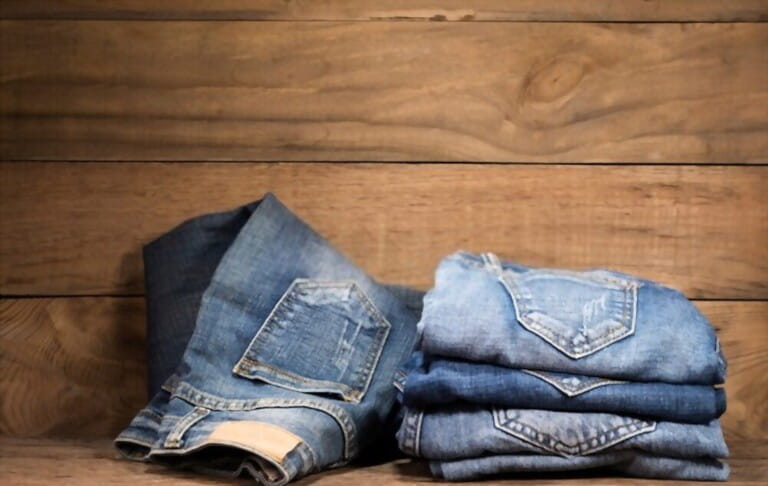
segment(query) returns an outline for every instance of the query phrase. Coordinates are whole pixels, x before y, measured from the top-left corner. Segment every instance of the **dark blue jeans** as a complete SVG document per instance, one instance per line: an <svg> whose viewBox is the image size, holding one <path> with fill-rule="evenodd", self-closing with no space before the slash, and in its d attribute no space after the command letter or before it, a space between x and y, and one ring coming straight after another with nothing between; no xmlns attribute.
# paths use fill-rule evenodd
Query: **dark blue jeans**
<svg viewBox="0 0 768 486"><path fill-rule="evenodd" d="M424 361L422 353L416 353L409 363L410 369L404 389L404 402L408 407L427 408L457 402L467 402L516 408L534 408L550 410L604 412L640 416L656 420L705 424L722 415L726 408L725 391L713 386L619 381L578 375L507 368L501 366L439 358Z"/></svg>

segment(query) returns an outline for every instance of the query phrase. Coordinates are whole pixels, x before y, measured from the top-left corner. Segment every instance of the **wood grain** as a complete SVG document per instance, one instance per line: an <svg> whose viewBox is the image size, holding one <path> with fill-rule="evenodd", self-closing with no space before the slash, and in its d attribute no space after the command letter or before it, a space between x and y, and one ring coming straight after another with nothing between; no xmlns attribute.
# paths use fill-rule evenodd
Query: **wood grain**
<svg viewBox="0 0 768 486"><path fill-rule="evenodd" d="M115 435L144 404L144 317L143 298L84 297L78 298L0 299L0 404L0 435L94 437ZM729 373L726 385L728 409L723 419L723 426L729 439L753 439L768 438L768 352L768 302L703 301L696 304L717 329L729 364Z"/></svg>
<svg viewBox="0 0 768 486"><path fill-rule="evenodd" d="M144 307L142 298L102 298L22 299L0 299L0 430L0 435L23 436L62 436L101 437L114 435L125 426L146 400L145 393L146 373L144 343Z"/></svg>
<svg viewBox="0 0 768 486"><path fill-rule="evenodd" d="M241 486L254 484L253 480L232 480L192 474L165 468L158 465L145 464L116 459L111 445L106 441L19 439L0 438L0 454L3 466L0 470L0 483L24 486L46 486L53 484L64 486L101 486L106 484L132 486L138 484L196 486L229 484ZM448 486L458 484L433 480L423 462L404 459L398 461L364 467L346 467L309 476L292 484L299 486L356 486L376 484L400 486L404 485L423 484ZM768 441L739 441L729 444L733 455L728 461L732 470L729 486L763 485L768 473ZM683 486L697 483L675 481L656 481L628 478L606 477L569 479L565 482L563 476L535 476L535 482L530 475L517 479L494 479L481 482L482 486L558 486L564 484L571 486L609 486L613 485L632 486Z"/></svg>
<svg viewBox="0 0 768 486"><path fill-rule="evenodd" d="M175 160L357 161L768 162L768 23L639 24L424 22L365 22L7 21L0 23L0 157L5 160Z"/></svg>
<svg viewBox="0 0 768 486"><path fill-rule="evenodd" d="M768 292L768 167L734 166L568 166L404 164L105 163L87 164L37 163L0 163L0 292L7 295L142 294L141 246L184 220L203 213L231 208L259 198L268 190L376 278L429 288L438 259L459 249L496 252L503 257L533 265L581 268L600 265L655 279L684 290L690 298L767 299Z"/></svg>
<svg viewBox="0 0 768 486"><path fill-rule="evenodd" d="M228 20L382 20L493 21L763 21L768 19L768 5L765 0L630 0L606 0L574 2L567 0L443 0L439 2L419 0L389 0L385 2L369 0L247 0L166 0L159 2L152 0L112 0L108 2L97 0L3 0L0 4L0 18L29 19L168 19L185 20L205 19Z"/></svg>

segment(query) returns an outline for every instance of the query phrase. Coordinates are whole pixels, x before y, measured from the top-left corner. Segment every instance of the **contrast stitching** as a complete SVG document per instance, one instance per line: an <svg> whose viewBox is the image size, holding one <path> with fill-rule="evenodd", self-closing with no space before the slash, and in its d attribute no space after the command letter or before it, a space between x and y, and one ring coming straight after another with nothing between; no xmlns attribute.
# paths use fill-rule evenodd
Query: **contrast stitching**
<svg viewBox="0 0 768 486"><path fill-rule="evenodd" d="M242 376L242 372L246 373L260 370L261 369L274 374L278 377L283 376L291 382L315 386L315 389L308 389L307 387L299 386L292 388L283 382L279 381L272 381L269 377L257 376L262 380L277 386L281 386L298 391L303 391L319 393L327 392L328 393L339 392L339 388L342 395L350 401L358 401L353 398L355 390L342 383L331 381L311 379L274 366L268 363L254 360L248 357L243 357L241 361L250 366L242 366L238 365L238 375ZM247 378L253 378L253 375L248 375Z"/></svg>
<svg viewBox="0 0 768 486"><path fill-rule="evenodd" d="M498 279L515 303L515 312L518 322L525 328L541 337L553 346L568 356L574 358L580 358L591 354L612 344L618 340L633 334L635 329L638 284L628 281L623 281L624 288L605 290L623 290L622 312L621 316L622 322L592 339L592 343L603 343L592 346L586 346L586 350L578 353L568 349L563 345L572 337L556 332L536 319L523 313L524 303L532 298L525 295L525 290L521 288L509 278L509 272L503 272ZM557 273L567 274L566 278L582 283L598 285L587 278L573 272L561 271L556 272L550 271L537 270L538 272ZM619 280L605 277L601 275L594 275L599 279L618 284ZM627 315L628 307L632 308L631 318ZM628 319L630 325L628 329L626 326ZM584 345L578 347L583 349Z"/></svg>
<svg viewBox="0 0 768 486"><path fill-rule="evenodd" d="M420 436L424 412L422 411L414 412L408 409L403 420L404 434L402 446L403 452L404 452L412 456L419 457L420 449Z"/></svg>
<svg viewBox="0 0 768 486"><path fill-rule="evenodd" d="M226 399L202 391L185 382L178 382L172 395L194 405L200 405L212 410L225 411L248 411L266 408L308 408L320 411L327 414L337 422L345 439L345 458L352 458L357 452L356 426L349 415L344 409L325 400L317 399L291 398Z"/></svg>
<svg viewBox="0 0 768 486"><path fill-rule="evenodd" d="M540 448L563 456L588 455L613 446L635 436L655 430L657 422L628 418L624 417L625 422L610 429L587 437L573 445L564 442L553 435L542 432L531 425L506 415L506 411L498 409L493 409L493 424L500 430ZM613 439L608 440L603 444L599 444L600 439L615 435ZM619 434L620 429L626 429L626 434ZM548 439L547 443L538 437ZM509 426L510 422L513 426Z"/></svg>
<svg viewBox="0 0 768 486"><path fill-rule="evenodd" d="M196 407L179 420L175 426L168 435L164 443L164 448L179 448L183 444L182 439L183 435L195 424L201 420L209 414L210 410L200 407Z"/></svg>
<svg viewBox="0 0 768 486"><path fill-rule="evenodd" d="M521 369L521 371L530 375L536 377L549 384L561 392L569 397L573 397L603 386L628 383L625 381L599 378L595 377L591 377L593 380L586 382L590 384L573 387L567 387L565 386L554 378L544 373L535 370Z"/></svg>
<svg viewBox="0 0 768 486"><path fill-rule="evenodd" d="M297 278L291 284L272 309L241 358L232 370L236 374L248 378L255 378L249 374L262 368L266 371L294 382L297 391L312 391L300 388L302 383L327 388L315 390L318 392L338 392L347 401L359 404L369 387L392 327L384 315L377 309L368 295L354 280L319 280L303 278ZM371 342L362 367L359 371L360 378L350 386L341 382L312 379L254 359L249 356L258 348L265 345L268 339L261 336L269 333L276 317L287 303L295 299L294 292L300 288L347 288L353 293L372 319L376 328L374 336L370 336ZM289 387L284 383L273 382L259 375L259 378L276 385Z"/></svg>

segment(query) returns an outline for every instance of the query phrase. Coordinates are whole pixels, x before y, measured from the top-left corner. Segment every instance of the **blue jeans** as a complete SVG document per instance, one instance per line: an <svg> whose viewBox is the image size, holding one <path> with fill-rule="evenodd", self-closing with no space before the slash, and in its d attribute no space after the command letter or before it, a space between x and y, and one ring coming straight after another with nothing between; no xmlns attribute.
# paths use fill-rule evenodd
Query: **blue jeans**
<svg viewBox="0 0 768 486"><path fill-rule="evenodd" d="M405 382L403 399L406 406L426 408L458 402L466 402L515 408L530 408L552 410L601 412L640 416L657 420L696 423L707 423L723 414L726 404L724 390L712 386L618 381L596 377L530 370L519 370L493 365L440 358L425 359L421 353L416 353L409 363L410 370Z"/></svg>
<svg viewBox="0 0 768 486"><path fill-rule="evenodd" d="M398 436L399 445L406 454L429 459L433 473L446 479L455 480L473 479L505 472L557 471L609 467L634 476L679 479L726 480L729 467L716 459L726 457L728 453L718 420L705 425L682 424L600 413L578 413L463 405L426 410L407 408Z"/></svg>
<svg viewBox="0 0 768 486"><path fill-rule="evenodd" d="M148 314L172 325L159 325L153 343L156 348L170 342L179 343L190 338L172 375L116 441L118 450L128 458L164 462L227 475L249 474L266 484L278 485L315 471L344 464L378 440L383 427L390 419L395 397L394 376L412 350L418 317L418 292L379 285L339 254L328 243L287 210L274 196L268 195L258 203L205 220L192 220L144 254L157 262L189 244L188 238L203 235L175 265L189 271L164 277L148 269L148 293L158 298L148 305ZM170 369L180 345L172 344L169 355L153 366L158 378ZM170 302L184 294L187 300L178 299L163 319L160 307L164 297ZM195 274L195 258L209 258ZM190 335L191 310L197 307L194 330ZM198 253L208 247L221 248L219 252ZM213 233L206 236L205 222L210 222ZM230 230L219 232L222 224Z"/></svg>
<svg viewBox="0 0 768 486"><path fill-rule="evenodd" d="M605 270L581 272L530 268L500 261L492 254L477 255L461 252L445 258L437 269L435 287L426 294L420 323L421 347L425 354L500 365L518 369L531 369L633 381L709 385L722 383L725 377L726 365L714 330L704 316L679 292L646 280Z"/></svg>
<svg viewBox="0 0 768 486"><path fill-rule="evenodd" d="M433 473L447 479L470 479L512 471L557 471L607 467L633 476L725 480L729 468L717 459L728 456L718 418L725 408L724 392L713 387L725 379L726 366L714 329L681 293L646 280L606 270L580 272L532 268L501 261L494 255L459 252L444 259L437 269L435 287L426 294L419 328L419 353L408 363L409 375L398 380L407 406L398 435L399 446L406 454L429 459Z"/></svg>

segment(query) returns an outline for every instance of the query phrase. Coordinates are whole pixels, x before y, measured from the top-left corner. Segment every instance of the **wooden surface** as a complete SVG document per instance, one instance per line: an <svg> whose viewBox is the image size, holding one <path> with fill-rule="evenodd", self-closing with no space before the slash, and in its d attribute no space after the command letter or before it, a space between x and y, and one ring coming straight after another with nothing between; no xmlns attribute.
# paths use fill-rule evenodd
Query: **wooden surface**
<svg viewBox="0 0 768 486"><path fill-rule="evenodd" d="M0 483L24 486L46 486L53 484L68 486L134 485L139 484L166 485L254 485L253 480L240 480L220 479L186 473L156 465L150 465L115 459L111 445L106 441L71 441L8 439L0 439ZM431 478L423 462L403 459L394 462L358 468L347 467L309 476L292 484L299 486L341 486L430 484L434 485L479 484L484 486L519 485L553 486L565 484L572 486L606 486L610 485L637 486L660 484L667 486L703 484L694 482L667 481L659 482L629 478L588 478L564 480L562 476L537 477L536 481L524 477L520 480L500 479L470 483L440 482ZM728 485L735 486L764 485L768 474L768 441L740 441L730 444L733 454L739 458L729 460L732 471Z"/></svg>
<svg viewBox="0 0 768 486"><path fill-rule="evenodd" d="M7 20L0 23L0 158L7 160L291 160L567 162L768 162L768 23L623 23L451 22L21 21Z"/></svg>
<svg viewBox="0 0 768 486"><path fill-rule="evenodd" d="M414 0L344 0L192 0L112 0L108 2L101 0L3 0L0 4L0 18L113 19L230 19L253 20L356 20L515 21L763 21L768 19L768 2L764 0L620 0L575 1L569 0L447 0L436 1Z"/></svg>
<svg viewBox="0 0 768 486"><path fill-rule="evenodd" d="M190 216L240 205L270 190L375 277L427 288L438 258L456 249L489 250L528 264L573 267L606 266L652 278L685 290L717 327L729 362L728 410L722 420L731 449L732 485L765 484L768 472L768 214L768 0L611 0L572 2L565 0L388 1L296 0L292 1L2 0L0 10L0 186L0 436L37 437L33 439L0 438L0 484L215 484L219 481L116 460L104 438L114 435L144 403L145 347L140 246ZM360 469L333 471L298 483L316 485L411 484L431 481L420 463L389 464ZM588 483L651 484L646 481L608 478ZM47 437L81 437L79 441L43 440ZM560 485L562 478L536 482Z"/></svg>
<svg viewBox="0 0 768 486"><path fill-rule="evenodd" d="M115 435L145 403L143 374L145 358L143 343L144 327L143 298L84 297L80 298L37 298L0 300L0 396L0 435L31 437L50 436L102 437ZM728 408L722 422L728 439L755 439L768 438L768 364L768 302L703 301L696 304L718 330L729 367L727 383Z"/></svg>
<svg viewBox="0 0 768 486"><path fill-rule="evenodd" d="M574 267L606 266L656 279L680 288L694 298L768 299L768 167L636 166L540 166L403 164L112 164L1 163L0 182L4 199L0 212L0 293L13 295L134 294L143 292L140 246L189 217L208 211L228 209L259 197L270 189L289 207L373 275L384 280L429 288L438 259L461 248L477 251L495 251L504 257L534 265Z"/></svg>
<svg viewBox="0 0 768 486"><path fill-rule="evenodd" d="M146 402L144 298L101 298L66 298L0 299L0 423L0 436L63 436L100 437L116 435Z"/></svg>

